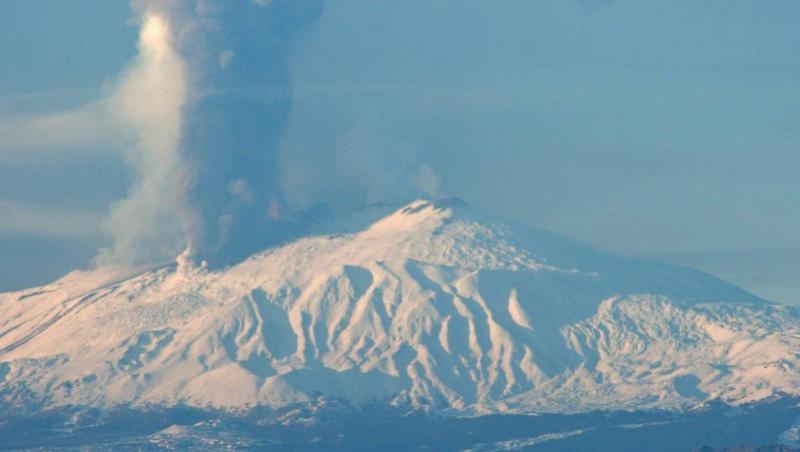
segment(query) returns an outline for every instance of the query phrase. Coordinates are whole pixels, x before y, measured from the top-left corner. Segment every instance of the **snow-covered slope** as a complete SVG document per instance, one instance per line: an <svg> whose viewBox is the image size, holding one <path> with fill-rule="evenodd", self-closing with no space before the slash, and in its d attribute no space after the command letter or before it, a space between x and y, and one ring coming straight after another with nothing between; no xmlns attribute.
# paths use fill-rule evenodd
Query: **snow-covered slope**
<svg viewBox="0 0 800 452"><path fill-rule="evenodd" d="M184 266L157 269L116 281L113 272L74 273L46 287L0 295L0 393L7 403L53 406L72 404L107 406L119 403L177 403L232 408L300 403L321 395L362 402L385 401L466 413L499 412L567 412L607 408L679 408L716 397L733 403L760 399L776 392L800 393L800 312L789 307L771 304L710 276L684 268L617 258L552 233L487 220L458 201L417 201L373 222L368 211L336 224L337 233L302 239L254 256L232 268L213 272Z"/></svg>

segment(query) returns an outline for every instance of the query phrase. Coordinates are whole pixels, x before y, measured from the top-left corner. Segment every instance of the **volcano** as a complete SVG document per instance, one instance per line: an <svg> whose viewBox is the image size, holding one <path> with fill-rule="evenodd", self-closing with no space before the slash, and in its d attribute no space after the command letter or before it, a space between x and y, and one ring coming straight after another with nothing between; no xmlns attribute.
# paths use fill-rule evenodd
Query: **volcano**
<svg viewBox="0 0 800 452"><path fill-rule="evenodd" d="M71 405L98 407L183 404L237 411L259 406L284 407L324 396L362 404L381 402L444 413L567 413L612 409L684 409L712 399L734 404L758 401L779 393L800 394L800 309L768 302L712 276L686 268L614 256L559 235L493 219L454 199L416 201L395 210L384 206L366 208L321 226L318 234L265 250L232 267L211 271L182 263L124 276L106 269L74 272L47 286L0 295L0 396L5 406L50 408Z"/></svg>

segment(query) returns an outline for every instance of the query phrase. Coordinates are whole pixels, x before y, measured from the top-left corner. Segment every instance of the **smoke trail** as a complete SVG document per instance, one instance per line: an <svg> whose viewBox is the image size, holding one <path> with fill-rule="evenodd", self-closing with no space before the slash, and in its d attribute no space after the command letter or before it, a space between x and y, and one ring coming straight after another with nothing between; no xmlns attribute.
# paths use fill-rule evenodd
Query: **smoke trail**
<svg viewBox="0 0 800 452"><path fill-rule="evenodd" d="M105 226L115 241L111 248L102 250L97 259L100 264L124 262L130 264L147 263L174 255L181 245L180 228L174 212L174 202L177 194L175 181L180 171L178 150L183 110L187 95L185 66L173 47L169 23L162 17L151 12L143 13L138 46L139 54L113 94L99 105L117 121L134 130L136 138L131 149L127 150L126 157L132 167L136 168L137 179L127 198L116 204Z"/></svg>
<svg viewBox="0 0 800 452"><path fill-rule="evenodd" d="M158 173L144 176L141 190L171 191L162 184L171 183L181 176L178 198L189 253L195 261L207 260L213 264L223 264L246 256L259 249L284 237L288 231L287 223L281 220L284 202L278 186L278 142L287 121L291 98L287 59L291 39L311 20L321 12L321 1L315 0L134 0L134 6L144 18L143 37L151 20L163 21L169 31L169 43L184 68L185 96L181 108L179 134L175 144L180 172L168 167L150 168L147 164L142 166L147 173L152 170Z"/></svg>

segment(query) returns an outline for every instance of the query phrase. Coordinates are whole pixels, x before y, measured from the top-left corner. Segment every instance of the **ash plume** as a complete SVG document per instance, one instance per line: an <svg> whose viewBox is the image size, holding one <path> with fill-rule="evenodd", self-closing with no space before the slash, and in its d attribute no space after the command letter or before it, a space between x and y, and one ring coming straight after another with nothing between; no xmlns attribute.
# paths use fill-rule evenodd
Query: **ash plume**
<svg viewBox="0 0 800 452"><path fill-rule="evenodd" d="M283 219L285 203L278 184L278 143L288 118L291 101L291 90L287 58L292 39L321 13L321 1L315 0L134 0L134 6L146 25L151 20L162 20L169 31L169 49L175 53L184 71L185 90L175 144L176 164L170 175L162 174L159 180L177 182L175 193L187 246L186 255L196 262L207 261L213 265L227 263L246 256L286 236L290 227ZM161 99L151 98L154 105Z"/></svg>
<svg viewBox="0 0 800 452"><path fill-rule="evenodd" d="M36 117L0 118L0 135L23 137L0 147L74 146L92 143L120 153L133 171L134 181L125 198L115 203L103 226L112 243L98 254L95 265L145 266L177 258L179 267L200 269L231 264L269 246L299 235L318 221L330 207L351 208L373 202L402 202L416 196L438 196L440 183L432 168L417 158L416 153L383 117L379 108L354 116L351 126L340 129L342 140L330 140L316 129L308 130L317 121L297 110L290 125L289 114L294 99L302 98L302 87L294 94L289 73L289 55L294 41L322 14L322 0L131 0L139 29L138 52L118 81L110 85L102 98L72 110ZM298 136L323 138L309 147L291 138ZM21 128L24 133L3 133Z"/></svg>

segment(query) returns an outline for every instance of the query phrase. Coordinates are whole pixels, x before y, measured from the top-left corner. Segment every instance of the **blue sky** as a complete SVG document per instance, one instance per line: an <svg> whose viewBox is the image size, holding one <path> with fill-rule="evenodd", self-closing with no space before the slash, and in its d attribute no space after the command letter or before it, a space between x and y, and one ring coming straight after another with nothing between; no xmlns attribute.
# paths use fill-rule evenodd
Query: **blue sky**
<svg viewBox="0 0 800 452"><path fill-rule="evenodd" d="M384 2L340 0L325 3L324 13L293 47L290 60L293 105L280 147L284 189L292 206L302 207L321 200L343 209L376 199L400 199L414 195L418 168L425 167L440 193L458 196L485 210L569 235L615 252L698 262L696 255L725 256L728 268L711 270L785 301L797 295L800 206L800 6L797 1L495 1ZM100 0L0 2L0 143L0 220L0 288L45 281L70 268L85 264L105 241L98 226L113 201L123 198L133 178L113 141L76 128L73 137L22 137L14 121L78 107L101 97L135 54L136 31L128 2ZM785 283L746 280L774 264Z"/></svg>

